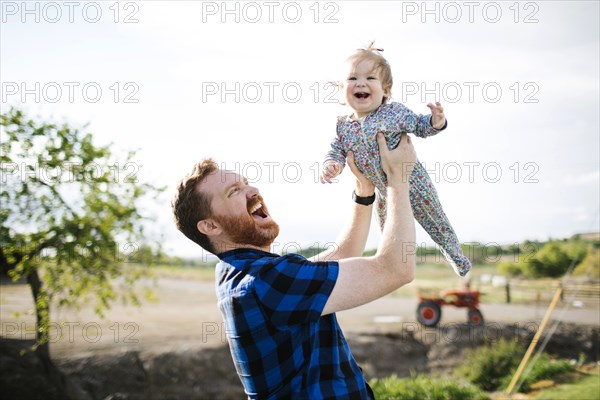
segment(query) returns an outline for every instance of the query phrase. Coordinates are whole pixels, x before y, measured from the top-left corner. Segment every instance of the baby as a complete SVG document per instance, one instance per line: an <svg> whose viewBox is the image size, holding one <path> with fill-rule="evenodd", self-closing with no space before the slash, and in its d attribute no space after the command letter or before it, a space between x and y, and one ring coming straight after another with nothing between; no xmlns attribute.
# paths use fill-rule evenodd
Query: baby
<svg viewBox="0 0 600 400"><path fill-rule="evenodd" d="M386 210L386 177L382 169L375 135L379 132L384 133L389 147L394 149L398 144L403 133L412 133L423 138L435 135L446 128L447 122L440 102L427 104L431 111L431 115L420 115L416 114L400 103L389 102L393 82L390 65L380 53L384 50L374 48L372 42L367 49L360 49L348 58L349 71L344 87L346 102L354 111L352 115L338 117L335 138L331 144L331 150L327 153L320 179L322 183L330 183L343 169L347 152L352 150L356 165L375 186L377 190L377 212L382 230L385 222ZM415 218L440 248L442 253L458 275L464 277L471 268L471 262L462 252L459 241L443 210L430 177L421 163L417 161L410 179L410 200Z"/></svg>

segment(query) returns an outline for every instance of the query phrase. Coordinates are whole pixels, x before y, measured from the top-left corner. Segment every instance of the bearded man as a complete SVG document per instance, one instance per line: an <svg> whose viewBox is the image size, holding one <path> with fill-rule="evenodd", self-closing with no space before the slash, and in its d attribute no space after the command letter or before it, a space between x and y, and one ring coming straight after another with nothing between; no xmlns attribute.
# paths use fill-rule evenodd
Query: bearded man
<svg viewBox="0 0 600 400"><path fill-rule="evenodd" d="M360 368L354 359L335 316L335 312L356 307L381 297L413 280L415 265L415 226L409 198L409 179L417 157L410 139L406 134L396 149L388 150L383 134L377 137L383 169L387 176L389 201L387 220L376 254L370 257L362 257L368 234L374 198L374 187L356 168L352 154L348 158L348 164L356 177L355 202L348 227L342 233L336 247L308 259L296 254L278 255L270 252L270 247L280 231L258 190L237 173L219 169L216 163L209 159L203 160L180 182L172 206L178 229L204 249L218 256L220 260L216 267L216 291L234 364L249 399L371 399L373 395Z"/></svg>

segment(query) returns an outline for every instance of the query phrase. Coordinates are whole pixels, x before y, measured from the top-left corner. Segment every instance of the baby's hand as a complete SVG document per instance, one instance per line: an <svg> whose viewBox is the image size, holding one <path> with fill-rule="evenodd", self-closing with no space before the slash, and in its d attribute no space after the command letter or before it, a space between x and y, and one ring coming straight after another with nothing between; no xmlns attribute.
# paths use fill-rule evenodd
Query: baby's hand
<svg viewBox="0 0 600 400"><path fill-rule="evenodd" d="M320 180L321 183L332 183L332 179L333 179L340 174L342 170L342 166L340 163L333 160L328 160L323 164L323 169L321 173Z"/></svg>
<svg viewBox="0 0 600 400"><path fill-rule="evenodd" d="M435 105L429 102L426 106L430 108L432 115L431 123L433 128L438 129L442 129L444 126L446 121L443 108L440 102L436 102Z"/></svg>

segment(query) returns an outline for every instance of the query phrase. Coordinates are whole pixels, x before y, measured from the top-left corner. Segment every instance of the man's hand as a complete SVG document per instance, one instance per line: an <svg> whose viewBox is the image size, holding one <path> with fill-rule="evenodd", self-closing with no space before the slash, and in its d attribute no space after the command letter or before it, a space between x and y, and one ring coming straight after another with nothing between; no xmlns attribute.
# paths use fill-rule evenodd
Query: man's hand
<svg viewBox="0 0 600 400"><path fill-rule="evenodd" d="M388 186L401 182L408 182L413 170L415 163L417 159L415 150L410 137L406 134L402 134L400 142L395 149L389 151L385 137L382 133L377 133L377 139L383 170L387 176Z"/></svg>
<svg viewBox="0 0 600 400"><path fill-rule="evenodd" d="M373 183L365 177L363 173L358 169L355 163L353 151L349 151L346 158L347 163L351 171L356 177L356 187L355 192L357 196L366 197L373 195L375 187Z"/></svg>
<svg viewBox="0 0 600 400"><path fill-rule="evenodd" d="M320 180L321 183L332 183L332 180L340 174L343 168L341 164L333 160L328 160L323 164L323 169L321 173Z"/></svg>
<svg viewBox="0 0 600 400"><path fill-rule="evenodd" d="M436 102L435 105L431 103L428 103L427 106L431 110L432 116L431 121L433 129L442 129L446 123L446 119L444 114L444 110L440 102Z"/></svg>
<svg viewBox="0 0 600 400"><path fill-rule="evenodd" d="M416 160L416 154L409 137L404 133L397 148L389 151L384 134L378 133L377 138L383 168L387 176L388 183L387 192L387 218L376 253L372 256L340 259L337 280L323 310L322 315L344 310L361 305L381 297L414 280L416 261L416 244L415 223L410 201L408 180ZM361 233L360 239L353 239L356 245L351 246L355 255L364 249L368 225L360 224ZM364 217L371 214L373 208L356 205L354 211L361 211Z"/></svg>

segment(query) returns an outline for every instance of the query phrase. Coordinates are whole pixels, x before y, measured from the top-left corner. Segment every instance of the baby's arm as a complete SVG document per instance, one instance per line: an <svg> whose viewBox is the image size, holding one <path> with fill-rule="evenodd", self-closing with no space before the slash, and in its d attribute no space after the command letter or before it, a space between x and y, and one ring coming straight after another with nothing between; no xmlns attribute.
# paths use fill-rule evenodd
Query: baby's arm
<svg viewBox="0 0 600 400"><path fill-rule="evenodd" d="M446 119L444 114L444 110L440 102L436 102L434 106L431 102L426 105L432 111L431 123L432 127L437 130L442 130L447 126Z"/></svg>
<svg viewBox="0 0 600 400"><path fill-rule="evenodd" d="M326 160L323 165L323 170L322 168L320 179L321 183L332 183L332 180L340 174L343 168L343 167L339 162L332 160Z"/></svg>
<svg viewBox="0 0 600 400"><path fill-rule="evenodd" d="M443 108L440 103L436 103L435 107L431 102L427 106L432 110L432 114L417 114L402 104L398 103L393 103L394 111L399 127L400 132L405 132L414 133L416 136L424 138L435 135L447 127L447 122L443 112Z"/></svg>
<svg viewBox="0 0 600 400"><path fill-rule="evenodd" d="M345 165L346 154L341 143L341 139L339 135L337 135L331 143L331 150L327 154L324 161L323 166L321 173L320 178L321 183L333 183L330 181L341 173Z"/></svg>

